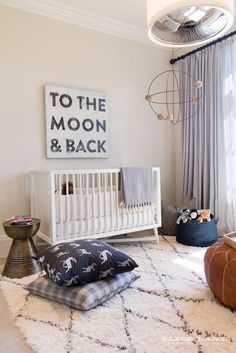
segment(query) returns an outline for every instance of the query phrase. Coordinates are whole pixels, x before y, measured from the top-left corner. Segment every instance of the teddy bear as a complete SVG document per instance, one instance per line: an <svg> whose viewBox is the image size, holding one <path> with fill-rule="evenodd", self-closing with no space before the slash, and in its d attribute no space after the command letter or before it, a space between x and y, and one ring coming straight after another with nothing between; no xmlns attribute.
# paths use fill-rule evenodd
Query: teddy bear
<svg viewBox="0 0 236 353"><path fill-rule="evenodd" d="M197 220L200 224L201 223L205 220L209 222L211 221L211 210L209 209L200 209L202 210L198 210L198 216Z"/></svg>
<svg viewBox="0 0 236 353"><path fill-rule="evenodd" d="M62 185L62 187L61 191L62 195L70 194L73 194L73 183L69 181L68 180L68 184L67 186L65 181Z"/></svg>
<svg viewBox="0 0 236 353"><path fill-rule="evenodd" d="M184 210L180 210L179 215L176 221L177 224L180 224L181 220L183 223L187 223L190 218L190 209L182 209Z"/></svg>

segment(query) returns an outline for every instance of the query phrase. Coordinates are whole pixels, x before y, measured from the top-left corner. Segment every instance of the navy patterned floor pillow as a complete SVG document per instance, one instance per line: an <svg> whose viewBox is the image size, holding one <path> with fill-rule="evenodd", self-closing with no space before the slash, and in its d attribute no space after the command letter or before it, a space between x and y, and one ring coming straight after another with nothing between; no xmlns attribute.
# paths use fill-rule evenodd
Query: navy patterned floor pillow
<svg viewBox="0 0 236 353"><path fill-rule="evenodd" d="M138 267L137 263L130 257L118 249L113 247L102 241L89 239L87 240L79 240L71 242L57 244L46 248L37 253L36 258L42 266L42 268L52 280L58 284L58 285L69 286L79 285L114 276L120 273L131 271L136 267Z"/></svg>

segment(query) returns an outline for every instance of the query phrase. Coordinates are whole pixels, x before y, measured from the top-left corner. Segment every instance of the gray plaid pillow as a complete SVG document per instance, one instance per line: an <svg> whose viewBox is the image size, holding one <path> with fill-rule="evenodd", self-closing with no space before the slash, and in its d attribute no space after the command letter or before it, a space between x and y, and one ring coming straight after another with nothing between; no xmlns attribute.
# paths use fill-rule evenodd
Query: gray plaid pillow
<svg viewBox="0 0 236 353"><path fill-rule="evenodd" d="M79 286L73 287L63 287L58 285L46 276L40 277L35 280L27 285L24 286L24 288L32 293L60 303L65 304L80 310L89 310L104 302L109 299L113 296L126 288L133 282L139 278L139 276L132 272L125 272L117 275L110 279L102 280Z"/></svg>

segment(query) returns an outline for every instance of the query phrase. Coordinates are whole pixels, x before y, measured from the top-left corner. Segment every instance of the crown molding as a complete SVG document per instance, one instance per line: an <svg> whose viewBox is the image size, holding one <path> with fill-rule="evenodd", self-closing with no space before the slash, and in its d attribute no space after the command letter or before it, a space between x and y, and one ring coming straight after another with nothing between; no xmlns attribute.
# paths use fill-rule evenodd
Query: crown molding
<svg viewBox="0 0 236 353"><path fill-rule="evenodd" d="M122 38L147 44L153 46L153 43L149 40L146 29L145 29L109 18L98 15L87 11L81 10L75 7L63 4L59 4L56 0L0 0L0 5L4 5L25 11L59 20L82 27L110 34Z"/></svg>

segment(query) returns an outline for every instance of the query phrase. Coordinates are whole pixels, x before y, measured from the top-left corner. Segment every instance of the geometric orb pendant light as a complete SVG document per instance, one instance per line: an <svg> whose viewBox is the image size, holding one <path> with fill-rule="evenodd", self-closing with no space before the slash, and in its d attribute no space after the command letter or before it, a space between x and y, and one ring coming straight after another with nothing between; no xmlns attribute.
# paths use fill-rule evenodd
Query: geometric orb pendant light
<svg viewBox="0 0 236 353"><path fill-rule="evenodd" d="M148 34L150 39L157 44L168 47L177 48L189 47L206 43L213 40L222 35L229 30L233 23L234 19L233 14L234 4L234 0L151 0L147 0L147 18Z"/></svg>
<svg viewBox="0 0 236 353"><path fill-rule="evenodd" d="M145 98L158 120L165 120L171 122L174 126L178 123L191 118L198 112L202 97L201 89L202 87L202 82L196 79L191 75L184 72L172 69L163 72L156 76L150 83L147 94ZM188 88L191 87L191 90L187 90L181 87L179 81L179 75L180 73ZM192 106L187 111L188 115L183 115L186 110L185 107L188 105Z"/></svg>

